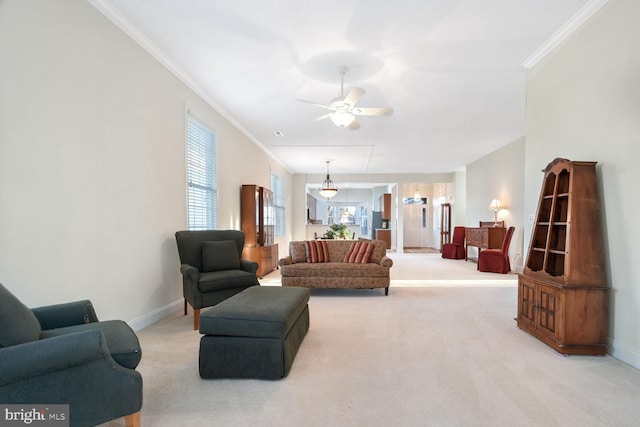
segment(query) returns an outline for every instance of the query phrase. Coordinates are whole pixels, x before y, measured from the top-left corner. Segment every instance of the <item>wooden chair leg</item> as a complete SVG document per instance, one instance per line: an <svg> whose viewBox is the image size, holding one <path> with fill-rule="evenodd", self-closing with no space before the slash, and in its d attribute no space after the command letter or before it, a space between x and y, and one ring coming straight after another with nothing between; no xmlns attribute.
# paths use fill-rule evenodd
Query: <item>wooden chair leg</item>
<svg viewBox="0 0 640 427"><path fill-rule="evenodd" d="M199 328L200 310L201 309L194 309L194 330L198 330Z"/></svg>
<svg viewBox="0 0 640 427"><path fill-rule="evenodd" d="M184 299L184 315L187 315L187 301L188 300Z"/></svg>
<svg viewBox="0 0 640 427"><path fill-rule="evenodd" d="M137 412L132 414L125 416L125 423L127 427L140 427L141 425L140 412Z"/></svg>

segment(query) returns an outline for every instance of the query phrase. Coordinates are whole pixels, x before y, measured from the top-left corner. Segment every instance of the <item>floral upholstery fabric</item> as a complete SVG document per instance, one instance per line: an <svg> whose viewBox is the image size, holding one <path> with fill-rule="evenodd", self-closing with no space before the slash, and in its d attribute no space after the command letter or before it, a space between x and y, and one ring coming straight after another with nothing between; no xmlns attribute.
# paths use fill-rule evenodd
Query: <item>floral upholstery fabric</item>
<svg viewBox="0 0 640 427"><path fill-rule="evenodd" d="M343 262L354 240L326 240L329 254L329 262L321 263L307 263L305 255L305 241L292 241L289 245L290 255L279 260L283 286L293 286L313 288L388 288L390 283L390 269L393 264L393 260L386 256L386 247L383 241L371 241L375 246L370 261L366 263L347 263Z"/></svg>

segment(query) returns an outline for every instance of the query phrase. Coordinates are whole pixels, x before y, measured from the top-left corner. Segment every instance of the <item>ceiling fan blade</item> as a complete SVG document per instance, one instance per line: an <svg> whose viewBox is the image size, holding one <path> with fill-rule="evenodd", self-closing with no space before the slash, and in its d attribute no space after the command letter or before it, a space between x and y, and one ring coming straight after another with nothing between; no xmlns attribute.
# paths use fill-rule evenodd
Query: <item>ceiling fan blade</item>
<svg viewBox="0 0 640 427"><path fill-rule="evenodd" d="M350 111L355 115L370 116L388 116L393 113L393 109L386 107L378 108L372 107L364 108L355 108Z"/></svg>
<svg viewBox="0 0 640 427"><path fill-rule="evenodd" d="M311 104L319 107L327 109L331 109L330 106L324 105L325 104L320 104L315 102L301 99L295 99L298 101Z"/></svg>
<svg viewBox="0 0 640 427"><path fill-rule="evenodd" d="M359 123L355 120L352 120L354 121L349 125L349 128L352 130L356 130L360 128L360 127Z"/></svg>
<svg viewBox="0 0 640 427"><path fill-rule="evenodd" d="M344 102L348 104L352 107L355 106L360 99L366 92L365 90L354 86L345 98Z"/></svg>
<svg viewBox="0 0 640 427"><path fill-rule="evenodd" d="M322 120L326 118L329 118L333 113L334 115L333 111L332 113L328 113L319 117L318 117L312 121L317 121Z"/></svg>

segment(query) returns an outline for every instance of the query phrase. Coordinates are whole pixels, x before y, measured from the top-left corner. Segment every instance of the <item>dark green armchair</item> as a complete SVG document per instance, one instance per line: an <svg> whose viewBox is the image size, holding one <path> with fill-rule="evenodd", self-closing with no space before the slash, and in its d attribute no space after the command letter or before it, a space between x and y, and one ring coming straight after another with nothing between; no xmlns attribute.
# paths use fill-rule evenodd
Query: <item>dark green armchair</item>
<svg viewBox="0 0 640 427"><path fill-rule="evenodd" d="M93 426L124 416L128 426L139 426L142 401L142 377L135 369L141 359L140 345L136 335L125 322L117 320L99 322L91 303L87 300L30 309L21 302L0 283L0 404L68 404L70 426Z"/></svg>
<svg viewBox="0 0 640 427"><path fill-rule="evenodd" d="M175 236L181 265L180 270L183 277L184 312L187 315L187 303L194 308L194 330L199 330L199 321L200 309L213 306L252 286L259 285L256 273L258 268L258 263L252 261L241 259L245 240L244 232L237 230L206 230L190 231L176 231Z"/></svg>

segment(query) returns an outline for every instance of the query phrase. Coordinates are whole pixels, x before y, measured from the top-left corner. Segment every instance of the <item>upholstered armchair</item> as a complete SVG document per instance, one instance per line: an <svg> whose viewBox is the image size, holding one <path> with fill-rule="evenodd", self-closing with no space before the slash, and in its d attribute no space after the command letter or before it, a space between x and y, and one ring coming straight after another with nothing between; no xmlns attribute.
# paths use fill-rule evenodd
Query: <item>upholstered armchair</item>
<svg viewBox="0 0 640 427"><path fill-rule="evenodd" d="M511 271L510 262L508 254L511 240L516 227L509 227L503 239L502 245L501 249L484 249L479 252L477 268L483 272L492 272L505 274Z"/></svg>
<svg viewBox="0 0 640 427"><path fill-rule="evenodd" d="M196 230L192 231L179 231L175 233L179 256L181 264L180 271L183 277L184 314L187 315L187 303L194 309L194 330L199 330L199 318L201 309L215 305L251 286L259 285L257 275L258 263L241 259L245 238L244 232L237 230Z"/></svg>
<svg viewBox="0 0 640 427"><path fill-rule="evenodd" d="M452 242L450 243L446 243L442 245L442 258L451 259L465 259L465 248L464 244L465 240L465 234L466 228L462 226L454 227Z"/></svg>
<svg viewBox="0 0 640 427"><path fill-rule="evenodd" d="M135 334L125 322L117 320L99 322L91 303L87 300L29 309L0 283L0 402L4 404L34 405L49 404L69 404L69 426L92 426L125 416L126 426L139 426L142 401L142 376L135 370L141 358L139 342Z"/></svg>

